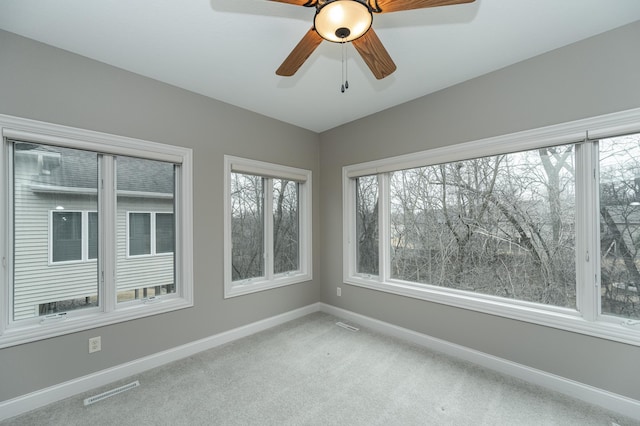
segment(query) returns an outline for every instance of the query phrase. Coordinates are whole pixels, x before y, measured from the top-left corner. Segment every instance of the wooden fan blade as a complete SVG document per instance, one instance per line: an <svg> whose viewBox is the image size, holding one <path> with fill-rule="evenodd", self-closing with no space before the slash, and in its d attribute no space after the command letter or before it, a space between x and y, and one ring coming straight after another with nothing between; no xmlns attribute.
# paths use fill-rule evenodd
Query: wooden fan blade
<svg viewBox="0 0 640 426"><path fill-rule="evenodd" d="M318 0L267 0L269 1L273 1L291 4L294 5L304 6L311 7L316 5L317 1Z"/></svg>
<svg viewBox="0 0 640 426"><path fill-rule="evenodd" d="M396 69L396 66L372 27L371 28L361 37L352 41L354 46L377 79L382 79L393 73Z"/></svg>
<svg viewBox="0 0 640 426"><path fill-rule="evenodd" d="M293 76L318 46L323 39L315 30L314 28L311 28L296 46L275 73L278 75L283 76Z"/></svg>
<svg viewBox="0 0 640 426"><path fill-rule="evenodd" d="M378 13L385 13L415 9L436 7L462 4L474 2L476 0L368 0L370 6L373 12Z"/></svg>

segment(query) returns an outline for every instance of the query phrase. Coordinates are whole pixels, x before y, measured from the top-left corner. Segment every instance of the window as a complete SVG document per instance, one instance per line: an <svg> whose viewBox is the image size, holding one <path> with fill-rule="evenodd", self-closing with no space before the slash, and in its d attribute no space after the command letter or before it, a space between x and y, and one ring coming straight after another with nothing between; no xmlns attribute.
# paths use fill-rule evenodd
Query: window
<svg viewBox="0 0 640 426"><path fill-rule="evenodd" d="M2 163L7 174L2 176L2 188L8 196L3 199L0 216L8 232L3 238L2 255L7 265L2 276L0 302L0 348L76 331L192 306L191 150L75 129L0 115L0 127L3 137Z"/></svg>
<svg viewBox="0 0 640 426"><path fill-rule="evenodd" d="M129 246L128 257L134 256L155 255L173 253L174 249L174 232L173 213L143 212L128 212L128 242Z"/></svg>
<svg viewBox="0 0 640 426"><path fill-rule="evenodd" d="M310 280L311 276L311 171L229 156L225 156L225 298Z"/></svg>
<svg viewBox="0 0 640 426"><path fill-rule="evenodd" d="M640 319L640 133L625 136L604 139L599 142L599 158L600 180L599 190L600 236L601 312L605 315L610 315L623 318Z"/></svg>
<svg viewBox="0 0 640 426"><path fill-rule="evenodd" d="M431 285L575 309L575 194L573 144L397 171L389 173L390 233L390 279Z"/></svg>
<svg viewBox="0 0 640 426"><path fill-rule="evenodd" d="M97 259L98 253L98 212L87 212L88 224L88 242L87 240L88 248L88 259Z"/></svg>
<svg viewBox="0 0 640 426"><path fill-rule="evenodd" d="M51 212L50 233L51 244L50 249L51 263L75 261L82 261L93 260L97 258L98 240L98 224L97 212L77 211L66 211L63 206L56 206L57 210Z"/></svg>
<svg viewBox="0 0 640 426"><path fill-rule="evenodd" d="M129 213L129 256L150 255L151 253L151 213Z"/></svg>
<svg viewBox="0 0 640 426"><path fill-rule="evenodd" d="M174 253L175 235L174 217L173 213L155 213L155 250L156 254Z"/></svg>
<svg viewBox="0 0 640 426"><path fill-rule="evenodd" d="M78 260L82 260L82 212L52 212L52 258L53 262L60 262Z"/></svg>
<svg viewBox="0 0 640 426"><path fill-rule="evenodd" d="M414 154L350 166L343 168L345 249L344 279L347 283L640 345L640 176L640 111L626 113L623 127L619 127L620 119L605 117Z"/></svg>
<svg viewBox="0 0 640 426"><path fill-rule="evenodd" d="M357 272L361 274L377 276L379 272L379 259L378 206L378 181L376 176L363 176L356 179L356 232L358 244L356 248L357 262Z"/></svg>

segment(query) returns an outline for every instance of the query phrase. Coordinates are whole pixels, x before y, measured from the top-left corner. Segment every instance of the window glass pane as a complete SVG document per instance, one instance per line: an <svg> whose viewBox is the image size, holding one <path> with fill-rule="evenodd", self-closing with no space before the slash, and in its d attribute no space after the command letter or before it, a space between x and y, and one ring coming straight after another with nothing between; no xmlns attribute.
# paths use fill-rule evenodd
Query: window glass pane
<svg viewBox="0 0 640 426"><path fill-rule="evenodd" d="M363 274L378 275L379 271L378 259L379 257L378 246L379 242L378 219L378 183L377 176L367 176L356 179L356 218L357 258L357 272Z"/></svg>
<svg viewBox="0 0 640 426"><path fill-rule="evenodd" d="M514 299L570 308L576 308L575 243L575 194L574 149L573 144L400 171L392 173L390 182L391 226L391 278L446 287Z"/></svg>
<svg viewBox="0 0 640 426"><path fill-rule="evenodd" d="M82 212L74 212L54 211L52 214L52 261L55 262L82 260Z"/></svg>
<svg viewBox="0 0 640 426"><path fill-rule="evenodd" d="M127 157L116 157L117 218L116 252L117 290L117 302L124 302L154 296L159 296L176 292L175 283L175 255L154 256L158 243L165 249L173 237L168 237L166 226L167 215L173 218L175 193L175 165L171 163ZM157 235L153 221L158 219L156 212L167 213L160 220L160 227L165 226L161 235ZM129 258L126 252L127 212L129 212Z"/></svg>
<svg viewBox="0 0 640 426"><path fill-rule="evenodd" d="M640 319L640 159L640 134L601 140L599 146L600 180L600 236L601 258L601 313L628 318Z"/></svg>
<svg viewBox="0 0 640 426"><path fill-rule="evenodd" d="M174 252L175 236L174 238L175 233L174 229L175 227L173 214L169 213L157 213L156 216L155 230L156 234L156 253L170 253Z"/></svg>
<svg viewBox="0 0 640 426"><path fill-rule="evenodd" d="M273 216L274 272L276 274L282 273L290 271L295 271L299 269L299 244L298 183L280 179L273 179Z"/></svg>
<svg viewBox="0 0 640 426"><path fill-rule="evenodd" d="M232 280L235 281L264 276L264 181L263 177L236 173L231 173L231 206L232 246Z"/></svg>
<svg viewBox="0 0 640 426"><path fill-rule="evenodd" d="M98 254L98 212L88 212L88 259L96 259Z"/></svg>
<svg viewBox="0 0 640 426"><path fill-rule="evenodd" d="M62 312L96 306L98 302L97 262L83 262L82 211L97 209L98 158L95 153L15 141L13 145L13 222L14 250L12 294L13 300L13 320L20 320L58 312Z"/></svg>
<svg viewBox="0 0 640 426"><path fill-rule="evenodd" d="M129 255L131 256L151 254L151 213L129 213Z"/></svg>

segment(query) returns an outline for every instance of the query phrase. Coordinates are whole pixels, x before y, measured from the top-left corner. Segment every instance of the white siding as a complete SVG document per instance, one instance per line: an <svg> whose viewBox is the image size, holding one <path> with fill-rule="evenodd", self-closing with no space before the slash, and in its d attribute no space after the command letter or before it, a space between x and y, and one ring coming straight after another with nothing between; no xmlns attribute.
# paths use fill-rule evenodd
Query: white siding
<svg viewBox="0 0 640 426"><path fill-rule="evenodd" d="M174 284L174 256L170 254L162 254L154 256L140 256L127 258L127 244L126 237L127 211L144 212L158 212L173 213L173 200L164 200L118 197L117 220L117 287L119 291Z"/></svg>
<svg viewBox="0 0 640 426"><path fill-rule="evenodd" d="M14 227L15 234L14 255L14 285L13 289L14 305L14 320L29 318L38 315L38 308L40 304L65 300L97 296L97 261L93 261L53 264L49 266L49 216L51 210L55 210L57 206L64 206L65 210L96 210L96 196L64 196L53 194L34 193L30 187L31 175L38 170L16 167L14 194L15 200Z"/></svg>
<svg viewBox="0 0 640 426"><path fill-rule="evenodd" d="M63 206L66 211L97 211L96 195L75 195L44 193L36 193L31 188L31 179L34 168L16 167L15 184L15 201L14 228L16 237L14 247L14 286L13 290L14 310L14 321L38 316L39 305L58 301L91 297L97 297L97 282L98 272L96 260L50 264L49 259L50 212L58 206ZM117 290L130 290L174 284L174 256L170 254L130 258L126 258L126 211L142 211L173 212L173 200L160 200L119 197L117 216Z"/></svg>

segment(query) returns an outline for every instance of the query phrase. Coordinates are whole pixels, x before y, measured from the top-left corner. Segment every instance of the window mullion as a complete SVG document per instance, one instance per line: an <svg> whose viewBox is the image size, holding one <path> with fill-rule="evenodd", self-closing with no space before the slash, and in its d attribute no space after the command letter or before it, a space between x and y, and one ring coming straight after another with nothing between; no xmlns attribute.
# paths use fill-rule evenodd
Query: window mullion
<svg viewBox="0 0 640 426"><path fill-rule="evenodd" d="M378 279L382 282L387 282L390 277L390 231L389 227L390 221L390 184L389 173L383 173L378 175L378 234L379 242L378 246L379 260L379 275Z"/></svg>
<svg viewBox="0 0 640 426"><path fill-rule="evenodd" d="M0 201L0 241L5 242L2 246L2 265L3 273L0 288L0 337L13 320L14 302L12 297L14 277L13 276L14 230L13 215L10 207L14 205L13 161L14 147L11 143L4 142L0 153L0 164L4 165L2 175L0 175L0 195L2 195L2 201ZM4 307L8 308L4 311Z"/></svg>
<svg viewBox="0 0 640 426"><path fill-rule="evenodd" d="M597 164L595 151L597 145L588 141L576 145L576 287L576 298L577 308L585 319L590 321L594 320L597 314L597 291L599 287L599 280L597 276L597 266L599 255L599 248L596 240L598 235L596 231L598 223L596 168Z"/></svg>
<svg viewBox="0 0 640 426"><path fill-rule="evenodd" d="M602 289L601 272L600 218L600 175L599 152L599 141L590 141L589 146L592 173L590 177L592 187L588 194L592 197L588 208L590 221L589 228L586 233L590 238L591 248L590 252L593 253L591 261L591 271L593 278L592 284L590 287L590 300L587 301L591 311L584 317L589 320L597 320L601 313L601 304L602 300L601 293Z"/></svg>
<svg viewBox="0 0 640 426"><path fill-rule="evenodd" d="M344 280L355 275L357 270L356 263L357 259L356 248L356 227L355 223L356 211L356 178L347 178L345 169L343 169L343 248L345 246L346 258L343 264L343 278Z"/></svg>
<svg viewBox="0 0 640 426"><path fill-rule="evenodd" d="M265 280L272 280L274 275L274 256L273 243L274 239L273 234L274 230L273 223L273 178L264 178L264 194L263 192L264 202L263 207L265 224L264 227L264 245L265 267Z"/></svg>
<svg viewBox="0 0 640 426"><path fill-rule="evenodd" d="M156 251L156 212L150 212L150 231L149 229L150 235L150 255L154 256L157 254Z"/></svg>
<svg viewBox="0 0 640 426"><path fill-rule="evenodd" d="M89 236L88 215L88 211L83 210L81 213L81 260L85 263L88 259L88 252L89 252L88 248L89 244L88 243Z"/></svg>
<svg viewBox="0 0 640 426"><path fill-rule="evenodd" d="M99 173L98 198L99 202L98 207L99 215L99 245L100 249L98 254L100 290L101 304L105 312L115 311L116 305L116 217L116 189L115 160L113 156L103 155L99 164Z"/></svg>

